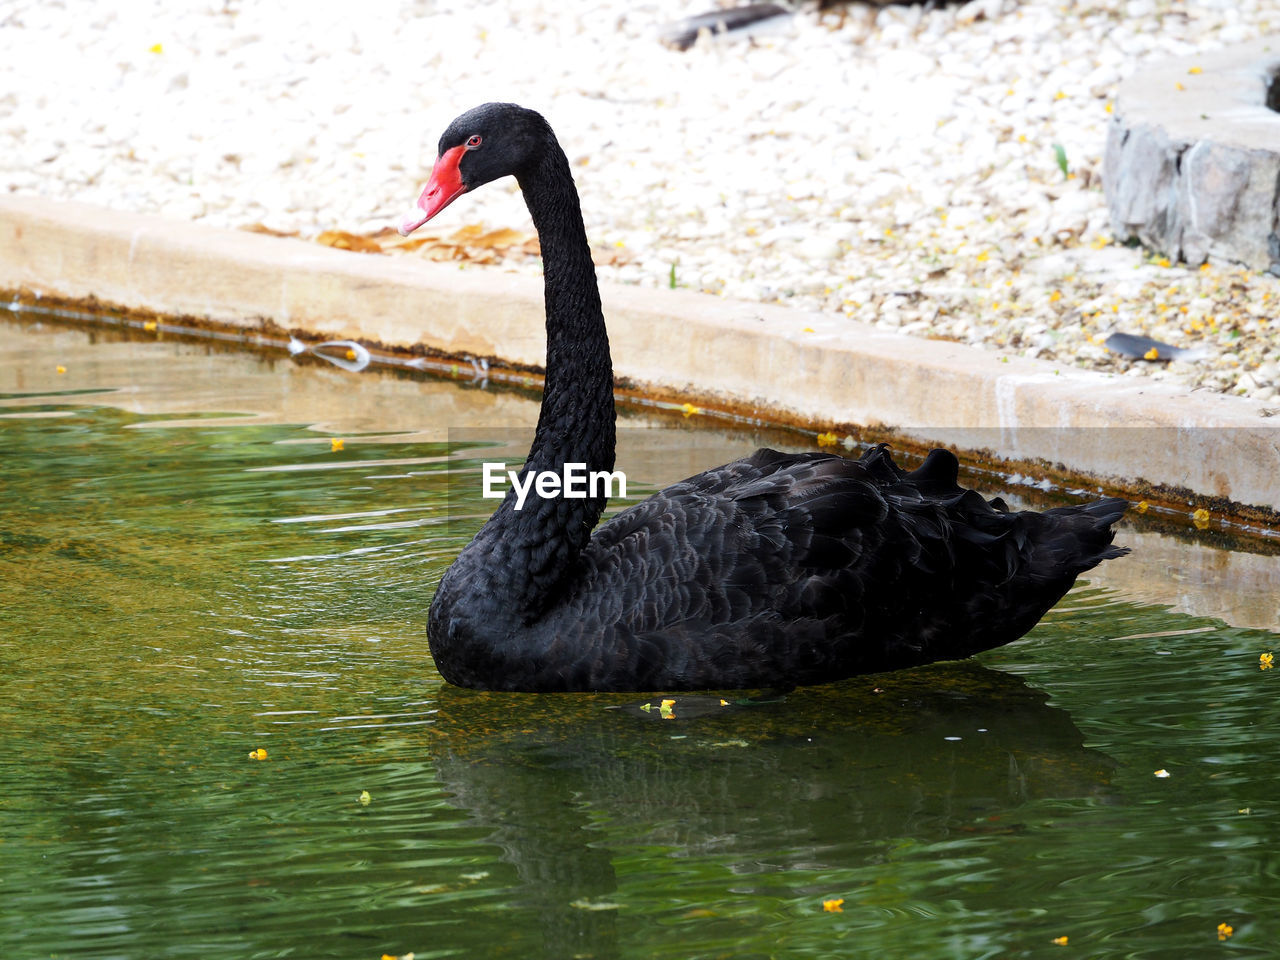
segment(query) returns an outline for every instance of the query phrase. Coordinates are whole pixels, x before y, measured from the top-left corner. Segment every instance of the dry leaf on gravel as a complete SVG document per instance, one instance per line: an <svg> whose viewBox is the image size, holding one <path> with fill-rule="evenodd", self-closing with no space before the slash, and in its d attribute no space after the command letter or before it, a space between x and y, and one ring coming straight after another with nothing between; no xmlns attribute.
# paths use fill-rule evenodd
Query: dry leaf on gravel
<svg viewBox="0 0 1280 960"><path fill-rule="evenodd" d="M285 231L269 227L260 222L251 224L240 227L245 231L280 237L294 237L298 236L298 231Z"/></svg>
<svg viewBox="0 0 1280 960"><path fill-rule="evenodd" d="M316 242L335 248L367 253L379 253L383 252L382 246L376 241L366 237L343 231L331 230L323 232L316 237Z"/></svg>
<svg viewBox="0 0 1280 960"><path fill-rule="evenodd" d="M449 233L416 233L409 237L401 237L394 228L386 228L364 235L337 230L324 231L315 238L316 242L335 248L365 253L394 254L416 253L429 259L439 261L460 261L478 264L494 264L509 259L533 258L541 255L537 236L507 227L491 229L479 224L470 224ZM630 251L614 247L593 250L593 260L597 266L615 266L631 261ZM259 225L248 228L258 232L275 232Z"/></svg>
<svg viewBox="0 0 1280 960"><path fill-rule="evenodd" d="M393 229L388 228L366 235L334 230L323 232L316 237L316 242L336 248L366 253L401 254L416 252L432 260L452 260L483 264L496 263L508 257L531 257L540 254L540 248L536 237L511 228L488 229L481 225L467 225L449 234L418 234L404 239Z"/></svg>

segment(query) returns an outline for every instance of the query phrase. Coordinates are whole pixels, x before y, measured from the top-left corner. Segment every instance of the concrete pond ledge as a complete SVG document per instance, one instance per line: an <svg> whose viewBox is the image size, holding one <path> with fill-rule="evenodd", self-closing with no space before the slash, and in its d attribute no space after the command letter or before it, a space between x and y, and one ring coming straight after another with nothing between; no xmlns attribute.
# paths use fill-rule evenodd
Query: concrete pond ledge
<svg viewBox="0 0 1280 960"><path fill-rule="evenodd" d="M1103 178L1113 229L1118 239L1134 238L1171 258L1196 265L1210 258L1244 264L1252 269L1280 274L1280 103L1280 40L1278 36L1212 53L1174 59L1143 68L1121 84L1108 131Z"/></svg>
<svg viewBox="0 0 1280 960"><path fill-rule="evenodd" d="M1141 377L1117 377L987 352L955 343L898 336L841 318L684 292L603 285L602 293L618 378L649 396L727 408L754 417L826 429L887 431L914 443L945 445L1018 463L1041 463L1070 476L1137 495L1161 487L1173 498L1197 497L1272 523L1280 503L1280 419L1248 399L1183 390ZM306 242L36 198L0 196L0 290L148 312L249 330L272 326L321 338L351 338L382 349L483 357L516 367L539 368L544 360L542 280L493 269L346 252Z"/></svg>

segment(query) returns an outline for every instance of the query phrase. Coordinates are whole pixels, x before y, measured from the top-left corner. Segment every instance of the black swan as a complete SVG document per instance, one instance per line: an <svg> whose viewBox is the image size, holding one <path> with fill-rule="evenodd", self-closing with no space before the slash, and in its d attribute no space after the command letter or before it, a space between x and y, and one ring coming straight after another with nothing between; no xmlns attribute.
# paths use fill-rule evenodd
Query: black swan
<svg viewBox="0 0 1280 960"><path fill-rule="evenodd" d="M1064 595L1081 572L1128 551L1110 545L1126 501L1113 499L1037 512L1014 512L957 485L958 460L948 451L935 450L910 474L897 467L882 444L855 461L830 453L782 454L769 449L676 483L594 529L606 503L604 498L530 497L517 511L514 488L440 581L428 614L429 646L439 672L448 682L465 687L528 692L788 688L971 655L1020 638ZM504 176L515 175L540 238L544 269L547 345L544 394L534 440L519 482L532 471L563 473L565 463L585 464L587 472L614 470L615 416L611 359L596 277L570 167L545 118L515 104L490 103L462 114L444 131L429 182L399 228L407 236L467 191Z"/></svg>

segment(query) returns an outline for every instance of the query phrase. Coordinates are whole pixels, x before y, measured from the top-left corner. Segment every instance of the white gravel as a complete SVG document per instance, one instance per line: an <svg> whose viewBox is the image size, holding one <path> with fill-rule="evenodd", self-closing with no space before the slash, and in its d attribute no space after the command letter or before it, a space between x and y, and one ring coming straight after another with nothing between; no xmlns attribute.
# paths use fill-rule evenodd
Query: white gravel
<svg viewBox="0 0 1280 960"><path fill-rule="evenodd" d="M981 0L937 10L852 4L821 16L807 7L755 39L704 40L686 53L666 49L655 39L665 23L704 9L685 0L599 0L593 2L329 2L0 0L0 188L241 228L255 223L312 237L332 228L367 234L392 224L421 188L439 134L456 113L487 100L514 100L547 114L575 165L592 241L619 261L600 268L606 279L658 286L676 283L722 296L830 311L909 332L1272 400L1279 386L1280 338L1273 323L1280 281L1218 264L1202 270L1164 264L1111 242L1099 175L1109 104L1121 79L1151 60L1252 40L1280 27L1280 0ZM1171 365L1116 359L1099 345L1112 327L1210 350L1206 361ZM453 208L456 223L532 230L514 184L489 186ZM536 271L537 260L511 258L506 268ZM1062 144L1072 177L1060 172L1053 144Z"/></svg>

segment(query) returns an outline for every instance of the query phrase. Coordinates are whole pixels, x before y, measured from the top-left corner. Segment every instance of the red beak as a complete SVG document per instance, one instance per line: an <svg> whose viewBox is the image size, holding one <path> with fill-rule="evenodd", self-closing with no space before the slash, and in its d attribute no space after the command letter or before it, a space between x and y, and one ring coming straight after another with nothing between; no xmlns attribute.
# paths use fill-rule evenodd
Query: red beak
<svg viewBox="0 0 1280 960"><path fill-rule="evenodd" d="M417 202L402 218L398 232L403 236L407 236L436 215L455 199L468 189L462 181L459 169L459 162L465 150L465 146L457 146L446 151L436 159L428 182Z"/></svg>

